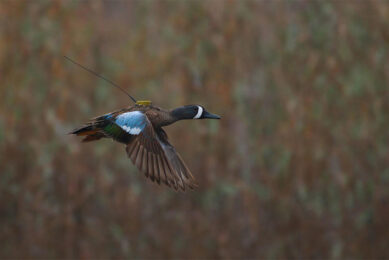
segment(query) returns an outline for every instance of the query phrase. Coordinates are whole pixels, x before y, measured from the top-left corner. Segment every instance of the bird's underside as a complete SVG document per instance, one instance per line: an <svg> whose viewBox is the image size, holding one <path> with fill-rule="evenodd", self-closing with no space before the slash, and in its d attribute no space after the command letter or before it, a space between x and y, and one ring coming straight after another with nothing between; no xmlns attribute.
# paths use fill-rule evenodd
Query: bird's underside
<svg viewBox="0 0 389 260"><path fill-rule="evenodd" d="M128 156L136 167L147 177L154 182L163 183L175 189L185 191L187 187L194 189L197 185L195 179L182 159L175 149L168 141L167 135L162 128L153 126L145 112L132 109L125 109L98 117L92 120L84 126L73 131L70 133L79 136L85 136L82 142L88 142L98 140L102 138L111 138L126 145L126 151Z"/></svg>

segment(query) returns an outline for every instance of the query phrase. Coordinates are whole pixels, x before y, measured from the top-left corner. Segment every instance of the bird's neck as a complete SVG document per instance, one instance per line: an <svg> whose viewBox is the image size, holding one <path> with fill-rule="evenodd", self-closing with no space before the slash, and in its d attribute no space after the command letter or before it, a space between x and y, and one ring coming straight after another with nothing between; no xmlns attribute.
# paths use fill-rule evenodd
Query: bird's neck
<svg viewBox="0 0 389 260"><path fill-rule="evenodd" d="M189 111L188 111L186 107L182 106L184 107L179 107L172 110L171 111L170 113L171 115L174 119L176 121L180 120L193 119L193 114Z"/></svg>

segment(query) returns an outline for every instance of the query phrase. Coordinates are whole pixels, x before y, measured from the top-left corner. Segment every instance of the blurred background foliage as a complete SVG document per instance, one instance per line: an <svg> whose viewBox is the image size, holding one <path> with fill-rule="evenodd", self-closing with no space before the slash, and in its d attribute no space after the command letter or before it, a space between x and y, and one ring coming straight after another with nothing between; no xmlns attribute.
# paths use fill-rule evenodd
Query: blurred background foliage
<svg viewBox="0 0 389 260"><path fill-rule="evenodd" d="M0 1L0 214L0 257L47 258L154 258L388 258L389 180L389 112L389 5L387 1L234 1L227 0L185 1ZM66 133L94 116L131 105L131 101L120 92L65 60L62 55L67 55L118 83L138 99L150 99L158 106L169 108L191 103L203 105L210 111L223 116L221 121L185 121L166 128L170 138L198 179L200 186L195 192L178 193L147 181L128 160L122 145L106 140L85 145Z"/></svg>

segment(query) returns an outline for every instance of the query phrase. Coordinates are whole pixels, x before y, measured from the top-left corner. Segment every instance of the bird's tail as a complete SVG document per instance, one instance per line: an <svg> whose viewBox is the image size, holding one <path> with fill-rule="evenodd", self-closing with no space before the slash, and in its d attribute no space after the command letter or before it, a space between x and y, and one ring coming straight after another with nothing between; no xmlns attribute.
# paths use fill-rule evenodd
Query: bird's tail
<svg viewBox="0 0 389 260"><path fill-rule="evenodd" d="M82 142L86 142L95 141L107 136L104 133L103 128L106 124L105 120L102 120L104 119L99 117L94 119L94 120L79 128L77 128L70 132L69 134L74 134L78 136L85 136L85 137L82 141Z"/></svg>

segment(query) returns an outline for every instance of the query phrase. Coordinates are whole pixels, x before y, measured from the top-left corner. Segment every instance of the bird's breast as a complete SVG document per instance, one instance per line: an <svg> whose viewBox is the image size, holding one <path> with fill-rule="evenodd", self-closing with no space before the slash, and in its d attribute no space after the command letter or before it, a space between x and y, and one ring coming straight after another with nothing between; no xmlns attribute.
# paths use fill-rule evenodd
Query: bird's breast
<svg viewBox="0 0 389 260"><path fill-rule="evenodd" d="M162 127L170 124L174 122L173 118L172 117L168 112L164 111L159 111L149 110L151 111L147 111L146 114L151 123L154 127Z"/></svg>

